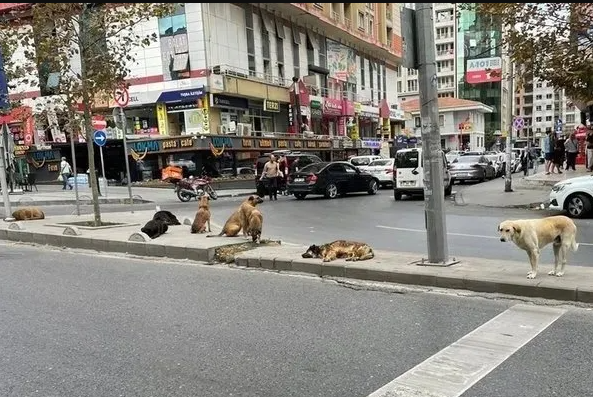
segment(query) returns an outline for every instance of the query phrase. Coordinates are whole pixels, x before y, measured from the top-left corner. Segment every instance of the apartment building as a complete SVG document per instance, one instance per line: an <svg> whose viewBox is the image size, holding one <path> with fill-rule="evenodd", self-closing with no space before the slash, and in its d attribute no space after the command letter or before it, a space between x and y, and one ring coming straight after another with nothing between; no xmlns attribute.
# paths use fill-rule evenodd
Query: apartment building
<svg viewBox="0 0 593 397"><path fill-rule="evenodd" d="M317 151L324 158L341 158L378 149L374 140L379 136L393 137L403 125L403 113L398 107L395 73L402 56L399 7L393 3L184 3L170 16L145 22L136 27L140 34L157 34L158 40L145 48L139 49L128 80L129 103L126 107L127 132L136 138L130 145L130 152L141 155L135 179L158 177L158 170L166 163L190 160L196 170L213 155L220 161L249 162L263 150L293 149ZM61 156L54 148L66 148L67 137L53 117L39 117L29 112L31 121L15 119L13 124L36 125L32 140L41 147L52 146L51 159ZM93 115L107 122L108 146L116 146L123 133L112 124L112 109L118 105L114 99L95 98ZM11 96L21 98L24 108L37 109L47 102L43 97L50 79L41 78L41 85L21 87ZM332 144L332 139L347 136L354 139L346 147L340 142ZM6 10L16 3L3 3ZM82 154L78 164L86 165ZM73 69L81 60L73 59ZM202 138L188 140L186 136ZM24 48L16 54L22 56Z"/></svg>

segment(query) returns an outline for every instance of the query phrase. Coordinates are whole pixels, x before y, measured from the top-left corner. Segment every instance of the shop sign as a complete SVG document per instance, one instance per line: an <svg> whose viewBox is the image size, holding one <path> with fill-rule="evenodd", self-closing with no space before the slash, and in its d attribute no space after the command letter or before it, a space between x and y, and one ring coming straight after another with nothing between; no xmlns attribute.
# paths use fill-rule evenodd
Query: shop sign
<svg viewBox="0 0 593 397"><path fill-rule="evenodd" d="M38 151L29 153L30 157L37 162L46 161L56 161L60 159L61 157L61 152L58 150L44 150L42 151Z"/></svg>
<svg viewBox="0 0 593 397"><path fill-rule="evenodd" d="M166 106L167 113L168 112L177 112L187 110L191 110L200 108L200 104L196 101L194 102L186 103L170 104Z"/></svg>
<svg viewBox="0 0 593 397"><path fill-rule="evenodd" d="M313 109L321 109L322 107L321 102L317 100L311 100L310 103L310 108Z"/></svg>
<svg viewBox="0 0 593 397"><path fill-rule="evenodd" d="M318 141L318 148L329 149L332 147L331 141Z"/></svg>
<svg viewBox="0 0 593 397"><path fill-rule="evenodd" d="M234 97L216 94L211 94L211 99L210 103L211 103L213 107L226 108L248 109L248 100L244 98Z"/></svg>
<svg viewBox="0 0 593 397"><path fill-rule="evenodd" d="M264 102L263 106L263 110L267 112L273 112L277 113L280 112L280 103L277 101L267 100L267 98Z"/></svg>
<svg viewBox="0 0 593 397"><path fill-rule="evenodd" d="M318 119L318 120L323 118L323 113L322 109L316 108L311 108L311 118L314 119Z"/></svg>
<svg viewBox="0 0 593 397"><path fill-rule="evenodd" d="M359 117L366 118L376 119L379 118L379 108L371 106L365 105L361 105L359 113Z"/></svg>
<svg viewBox="0 0 593 397"><path fill-rule="evenodd" d="M293 148L303 148L303 142L300 140L294 140L293 143Z"/></svg>
<svg viewBox="0 0 593 397"><path fill-rule="evenodd" d="M177 149L192 148L194 143L194 142L193 138L183 138L181 139L171 139L163 140L162 143L162 150L172 150Z"/></svg>
<svg viewBox="0 0 593 397"><path fill-rule="evenodd" d="M362 143L362 148L379 149L381 148L381 142L377 140L363 140Z"/></svg>
<svg viewBox="0 0 593 397"><path fill-rule="evenodd" d="M233 147L233 143L231 138L229 137L212 137L211 140L212 145L216 148L223 148L221 147L231 148Z"/></svg>
<svg viewBox="0 0 593 397"><path fill-rule="evenodd" d="M29 146L23 145L15 145L14 148L14 155L17 156L24 155L30 148Z"/></svg>
<svg viewBox="0 0 593 397"><path fill-rule="evenodd" d="M312 141L308 140L310 141L306 141L306 144L307 148L317 148L316 141Z"/></svg>
<svg viewBox="0 0 593 397"><path fill-rule="evenodd" d="M342 147L345 149L349 148L353 148L353 141L349 139L343 139L345 140L341 140Z"/></svg>
<svg viewBox="0 0 593 397"><path fill-rule="evenodd" d="M269 139L260 139L259 142L259 147L262 148L272 148L272 141Z"/></svg>
<svg viewBox="0 0 593 397"><path fill-rule="evenodd" d="M326 98L324 99L323 108L323 113L329 115L338 116L342 114L342 101L337 99Z"/></svg>
<svg viewBox="0 0 593 397"><path fill-rule="evenodd" d="M140 141L131 143L131 149L138 153L151 152L158 152L160 149L159 141L155 140L150 140L152 141Z"/></svg>
<svg viewBox="0 0 593 397"><path fill-rule="evenodd" d="M393 120L404 120L404 112L400 110L395 109L391 109L390 112L390 119Z"/></svg>
<svg viewBox="0 0 593 397"><path fill-rule="evenodd" d="M170 103L175 102L188 102L195 101L200 98L204 96L205 93L204 86L195 88L182 90L162 92L159 96L156 102Z"/></svg>
<svg viewBox="0 0 593 397"><path fill-rule="evenodd" d="M288 148L288 141L284 140L278 140L277 143L277 147L280 148Z"/></svg>
<svg viewBox="0 0 593 397"><path fill-rule="evenodd" d="M58 172L59 170L59 164L55 163L53 164L48 164L47 168L48 172Z"/></svg>
<svg viewBox="0 0 593 397"><path fill-rule="evenodd" d="M252 148L253 146L253 141L254 140L250 139L243 138L242 141L242 147L245 148Z"/></svg>
<svg viewBox="0 0 593 397"><path fill-rule="evenodd" d="M354 106L353 104L355 114L359 114L361 112L362 108L362 104L359 102L354 102Z"/></svg>

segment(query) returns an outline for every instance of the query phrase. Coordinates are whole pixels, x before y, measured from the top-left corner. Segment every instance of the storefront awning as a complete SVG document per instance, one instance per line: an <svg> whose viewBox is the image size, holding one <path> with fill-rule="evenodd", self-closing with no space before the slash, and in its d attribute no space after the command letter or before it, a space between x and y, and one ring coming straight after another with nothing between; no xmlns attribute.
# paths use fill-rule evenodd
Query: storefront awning
<svg viewBox="0 0 593 397"><path fill-rule="evenodd" d="M203 86L195 88L183 90L171 91L162 92L158 97L157 102L169 103L178 102L188 102L196 100L202 98L205 94L205 90Z"/></svg>

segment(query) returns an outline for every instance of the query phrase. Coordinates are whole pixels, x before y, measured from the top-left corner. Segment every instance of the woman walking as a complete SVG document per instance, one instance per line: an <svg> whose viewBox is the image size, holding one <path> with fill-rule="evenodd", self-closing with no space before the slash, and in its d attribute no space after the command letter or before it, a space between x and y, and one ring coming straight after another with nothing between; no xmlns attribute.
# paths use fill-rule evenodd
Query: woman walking
<svg viewBox="0 0 593 397"><path fill-rule="evenodd" d="M573 171L576 171L576 159L578 152L578 140L576 139L576 135L573 131L566 140L564 145L566 150L566 170L570 170L572 168Z"/></svg>
<svg viewBox="0 0 593 397"><path fill-rule="evenodd" d="M564 140L556 138L554 141L554 153L553 160L552 173L554 166L557 170L558 174L562 174L562 166L564 162L565 153L565 149Z"/></svg>

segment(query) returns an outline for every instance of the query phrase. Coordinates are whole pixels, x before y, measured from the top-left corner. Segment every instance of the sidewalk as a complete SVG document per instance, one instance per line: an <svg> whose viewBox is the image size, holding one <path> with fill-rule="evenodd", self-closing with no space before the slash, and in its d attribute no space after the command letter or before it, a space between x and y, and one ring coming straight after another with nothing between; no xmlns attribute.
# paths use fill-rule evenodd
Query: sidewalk
<svg viewBox="0 0 593 397"><path fill-rule="evenodd" d="M74 190L68 190L64 191L61 186L55 185L38 185L38 191L28 192L21 194L12 194L9 196L11 204L16 207L21 206L29 206L74 205L76 202ZM137 187L132 187L132 194L135 202L142 203L149 203L154 202L158 203L177 199L172 186L170 189ZM127 187L123 186L109 186L106 193L104 191L98 201L102 204L124 204L129 202L129 196ZM230 197L238 197L253 194L254 189L233 189L229 190L217 191L219 198ZM92 196L89 188L79 189L79 199L82 204L90 204L92 201ZM0 199L0 207L4 206Z"/></svg>
<svg viewBox="0 0 593 397"><path fill-rule="evenodd" d="M523 262L496 261L477 258L458 258L461 263L448 267L419 266L413 262L422 260L422 255L412 253L377 251L375 259L361 262L348 262L341 260L323 264L320 260L302 259L301 255L306 247L288 243L277 246L257 246L253 249L234 254L234 265L278 271L302 272L323 277L342 277L356 279L428 286L560 300L593 303L593 268L568 265L566 276L560 278L548 276L547 271L551 269L551 264L542 264L537 280L526 279L528 267L527 259ZM67 228L62 223L92 219L91 216L57 216L38 221L4 223L0 225L0 239L26 243L46 244L51 246L93 250L143 256L164 257L211 263L215 262L217 255L233 250L230 246L240 243L243 248L254 246L242 237L232 238L217 237L207 238L205 234L197 235L190 234L188 225L172 226L166 234L155 240L145 241L129 241L131 236L142 237L138 232L142 225L153 216L154 211L142 211L131 214L103 214L103 222L122 222L127 226L94 230L81 227ZM213 233L221 229L213 224Z"/></svg>
<svg viewBox="0 0 593 397"><path fill-rule="evenodd" d="M453 191L455 192L454 199L455 204L460 206L467 205L477 205L487 207L510 208L541 208L541 205L547 206L549 194L552 186L559 181L574 177L591 174L582 166L575 171L565 171L561 174L553 174L547 175L543 172L524 177L522 173L516 173L512 175L512 192L505 192L505 182L504 178L498 178L491 181L469 185L455 185ZM544 169L540 165L539 170Z"/></svg>

